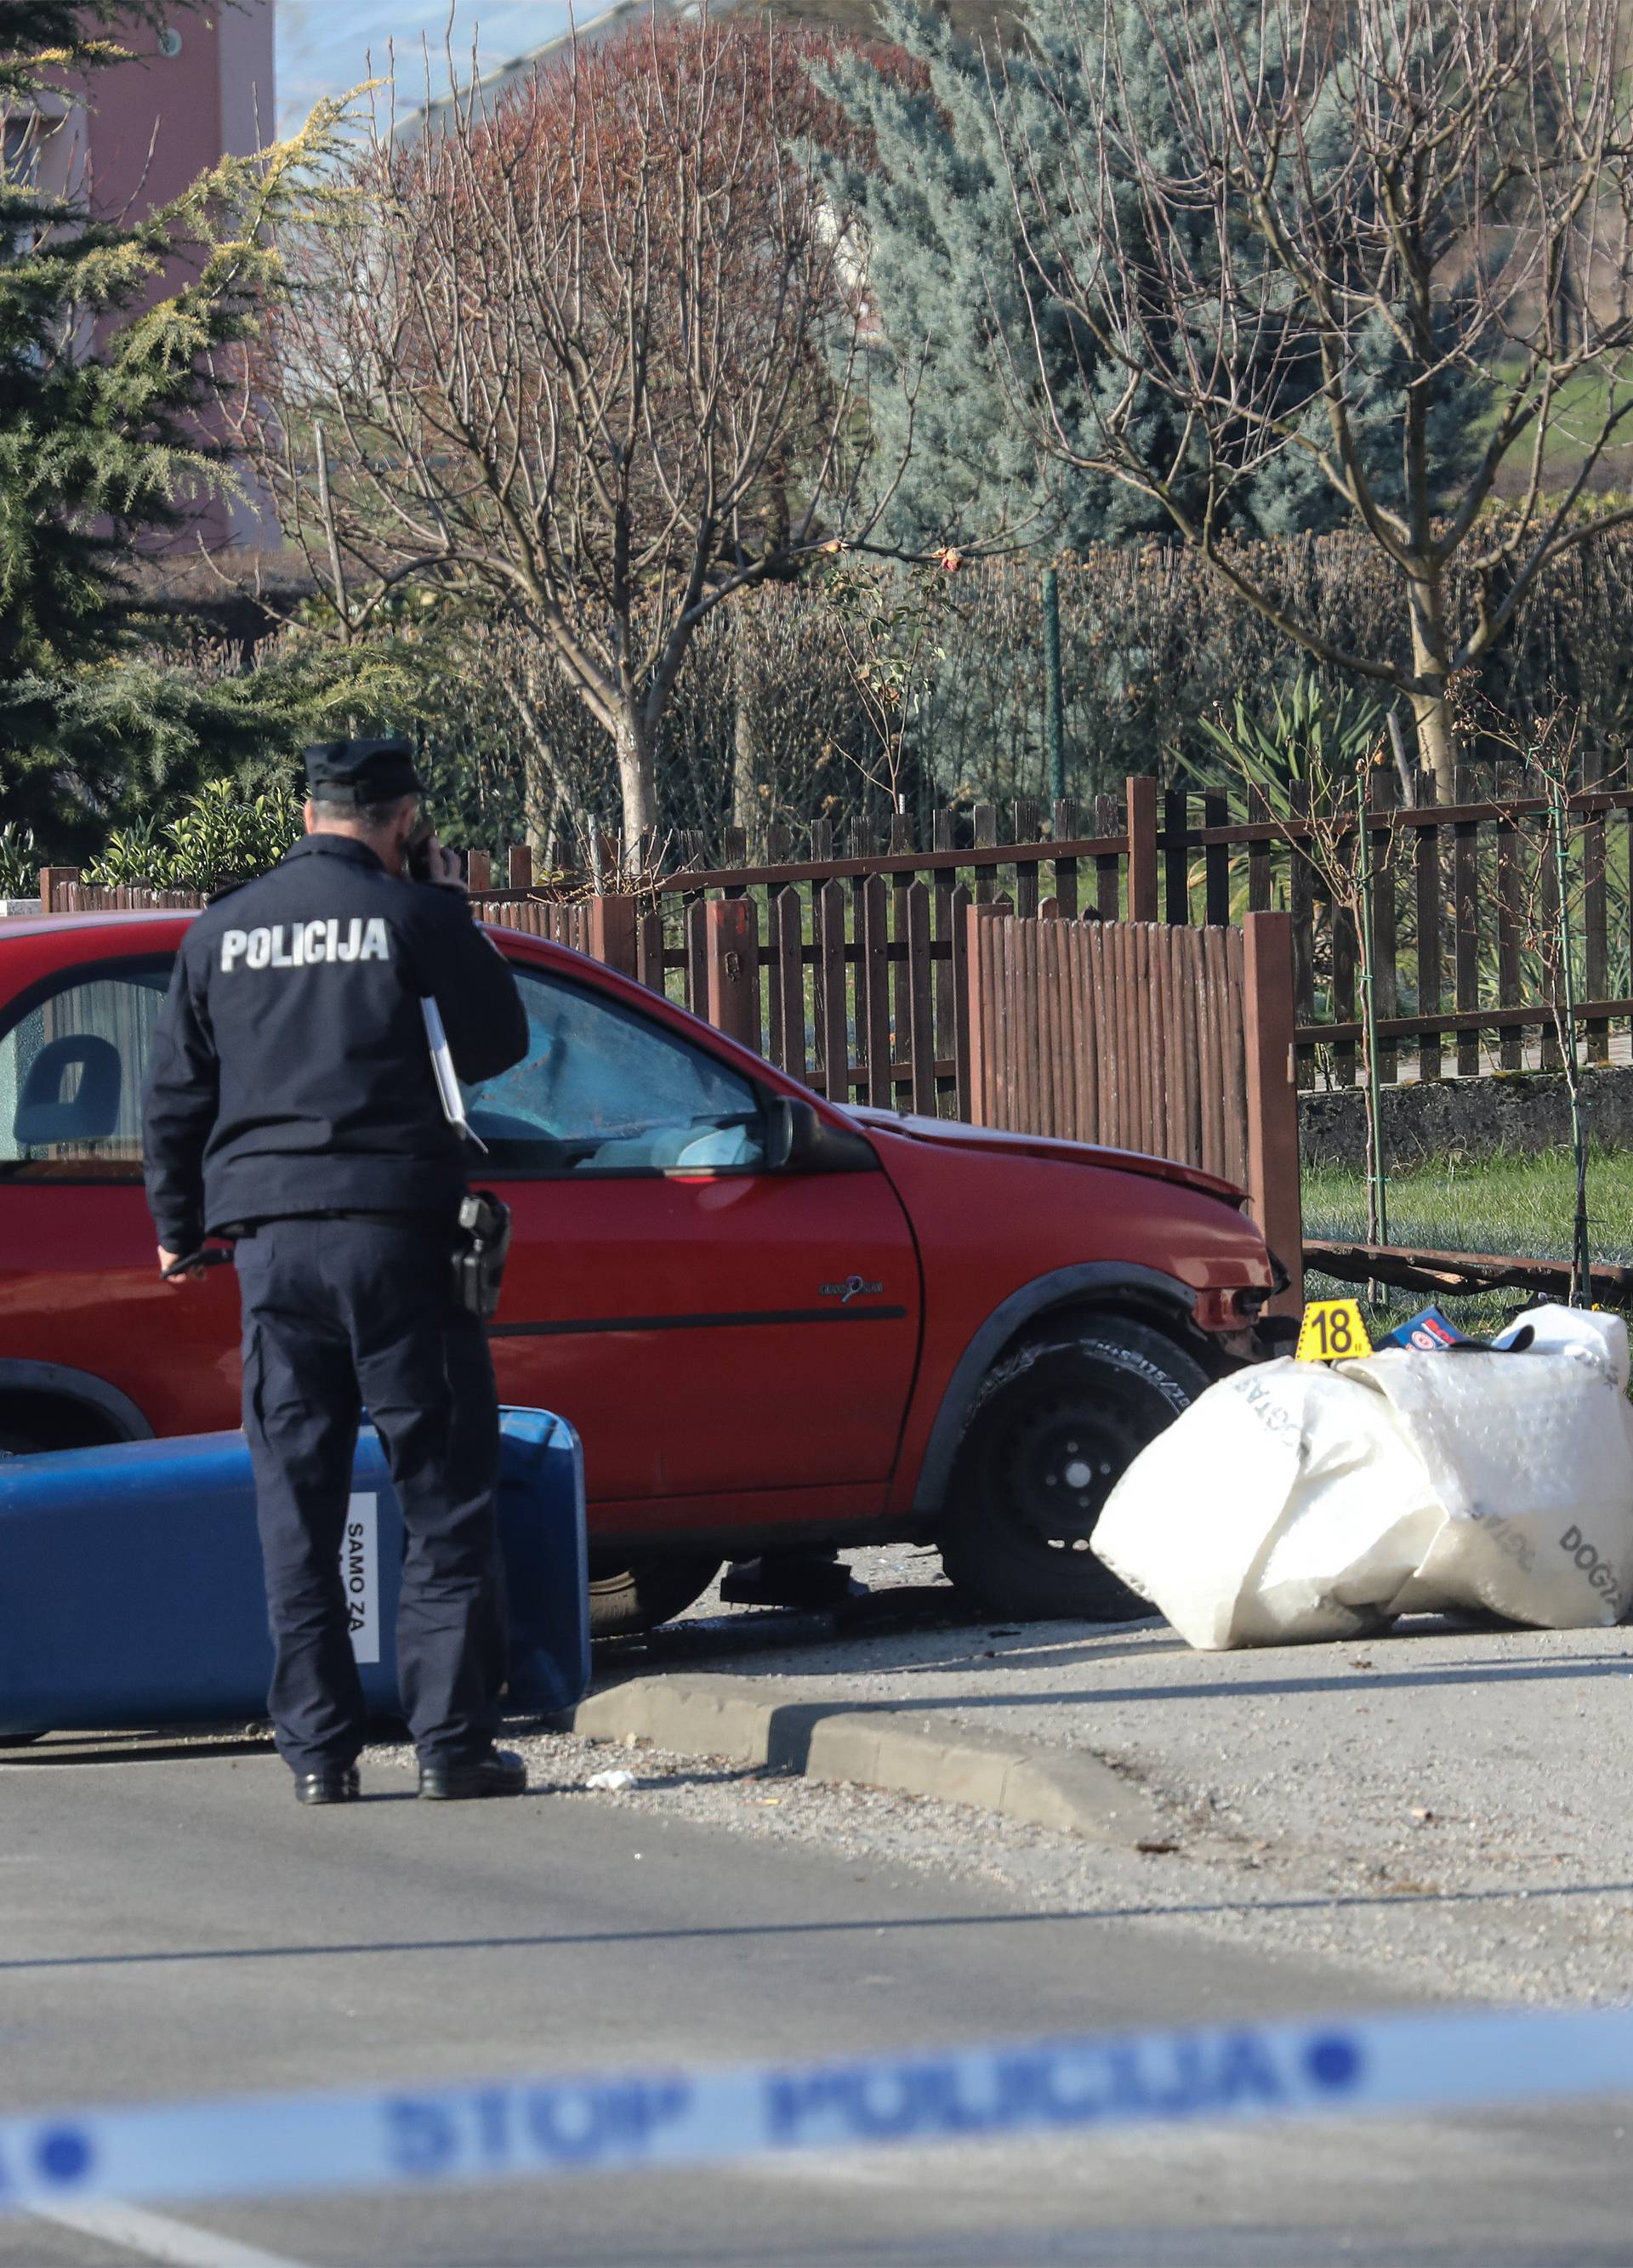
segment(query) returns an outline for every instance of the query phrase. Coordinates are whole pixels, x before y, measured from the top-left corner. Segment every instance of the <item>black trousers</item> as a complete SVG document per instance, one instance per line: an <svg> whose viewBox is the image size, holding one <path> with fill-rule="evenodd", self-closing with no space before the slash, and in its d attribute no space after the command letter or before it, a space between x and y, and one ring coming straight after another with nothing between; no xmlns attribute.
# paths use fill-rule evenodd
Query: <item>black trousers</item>
<svg viewBox="0 0 1633 2268"><path fill-rule="evenodd" d="M263 1222L236 1248L243 1317L244 1425L253 1463L276 1664L269 1702L279 1752L298 1774L355 1761L365 1741L365 1705L351 1643L340 1559L357 1435L364 1408L380 1433L403 1515L405 1535L397 1634L399 1683L405 1712L422 1759L457 1762L482 1754L495 1731L504 1668L504 1613L495 1504L499 1429L492 1366L481 1323L455 1305L451 1283L452 1224L365 1218L289 1219Z"/></svg>

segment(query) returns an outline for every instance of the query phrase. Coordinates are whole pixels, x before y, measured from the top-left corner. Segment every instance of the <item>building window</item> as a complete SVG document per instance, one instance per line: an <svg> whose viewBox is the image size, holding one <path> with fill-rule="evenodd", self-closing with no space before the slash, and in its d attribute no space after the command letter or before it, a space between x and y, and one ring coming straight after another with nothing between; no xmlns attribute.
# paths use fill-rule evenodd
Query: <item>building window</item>
<svg viewBox="0 0 1633 2268"><path fill-rule="evenodd" d="M4 139L0 148L0 176L7 191L32 191L37 186L41 149L48 123L30 112L6 117L4 122ZM9 229L0 223L0 246L11 255L19 255L27 248L32 231L22 222L14 222Z"/></svg>
<svg viewBox="0 0 1633 2268"><path fill-rule="evenodd" d="M32 188L37 175L43 123L33 112L8 117L4 121L4 169L5 183L9 188Z"/></svg>

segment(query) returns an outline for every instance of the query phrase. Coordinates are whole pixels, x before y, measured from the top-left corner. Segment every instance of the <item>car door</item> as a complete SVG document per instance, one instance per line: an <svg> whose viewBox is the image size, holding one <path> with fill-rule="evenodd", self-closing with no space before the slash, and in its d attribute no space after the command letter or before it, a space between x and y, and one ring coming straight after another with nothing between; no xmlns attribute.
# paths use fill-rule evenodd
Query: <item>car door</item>
<svg viewBox="0 0 1633 2268"><path fill-rule="evenodd" d="M528 1010L530 1047L521 1064L467 1095L471 1123L491 1151L485 1175L513 1206L515 1240L493 1340L502 1395L564 1413L584 1437L589 1494L600 1503L640 1507L719 1506L722 1498L880 1487L889 1479L916 1362L920 1320L919 1267L908 1219L884 1172L773 1172L765 1164L764 1091L731 1063L618 992L520 959L513 962Z"/></svg>
<svg viewBox="0 0 1633 2268"><path fill-rule="evenodd" d="M140 1116L148 1049L170 978L171 955L153 953L82 961L59 969L0 1010L0 1356L10 1377L48 1382L40 1366L103 1382L160 1433L229 1427L238 1423L237 1289L228 1269L180 1293L158 1279L153 1232L142 1187Z"/></svg>

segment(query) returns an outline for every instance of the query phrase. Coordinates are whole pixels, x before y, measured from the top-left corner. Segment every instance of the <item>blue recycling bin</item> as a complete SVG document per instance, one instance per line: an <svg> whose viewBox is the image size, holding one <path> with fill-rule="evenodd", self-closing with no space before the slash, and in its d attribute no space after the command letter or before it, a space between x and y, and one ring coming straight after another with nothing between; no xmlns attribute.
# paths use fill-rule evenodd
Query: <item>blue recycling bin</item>
<svg viewBox="0 0 1633 2268"><path fill-rule="evenodd" d="M0 1460L0 1735L262 1717L272 1665L248 1453L241 1433L220 1433ZM563 1419L541 1410L504 1410L499 1513L506 1578L510 1705L519 1713L546 1714L572 1706L588 1687L589 1646L582 1456L576 1433ZM342 1561L356 1653L371 1711L400 1714L394 1641L403 1535L401 1515L378 1437L366 1427L359 1438Z"/></svg>

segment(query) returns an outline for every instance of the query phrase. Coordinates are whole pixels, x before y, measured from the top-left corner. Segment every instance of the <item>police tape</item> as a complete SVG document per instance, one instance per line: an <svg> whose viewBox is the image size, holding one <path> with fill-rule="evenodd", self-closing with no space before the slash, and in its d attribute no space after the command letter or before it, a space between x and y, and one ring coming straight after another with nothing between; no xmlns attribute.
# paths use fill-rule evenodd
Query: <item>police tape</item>
<svg viewBox="0 0 1633 2268"><path fill-rule="evenodd" d="M66 2201L191 2199L478 2184L719 2163L794 2152L958 2141L1065 2131L1526 2105L1633 2091L1633 2010L1597 2013L1474 2012L1149 2032L698 2072L663 2069L587 2076L506 2078L481 2084L310 2092L0 2117L0 2209L60 2208Z"/></svg>

